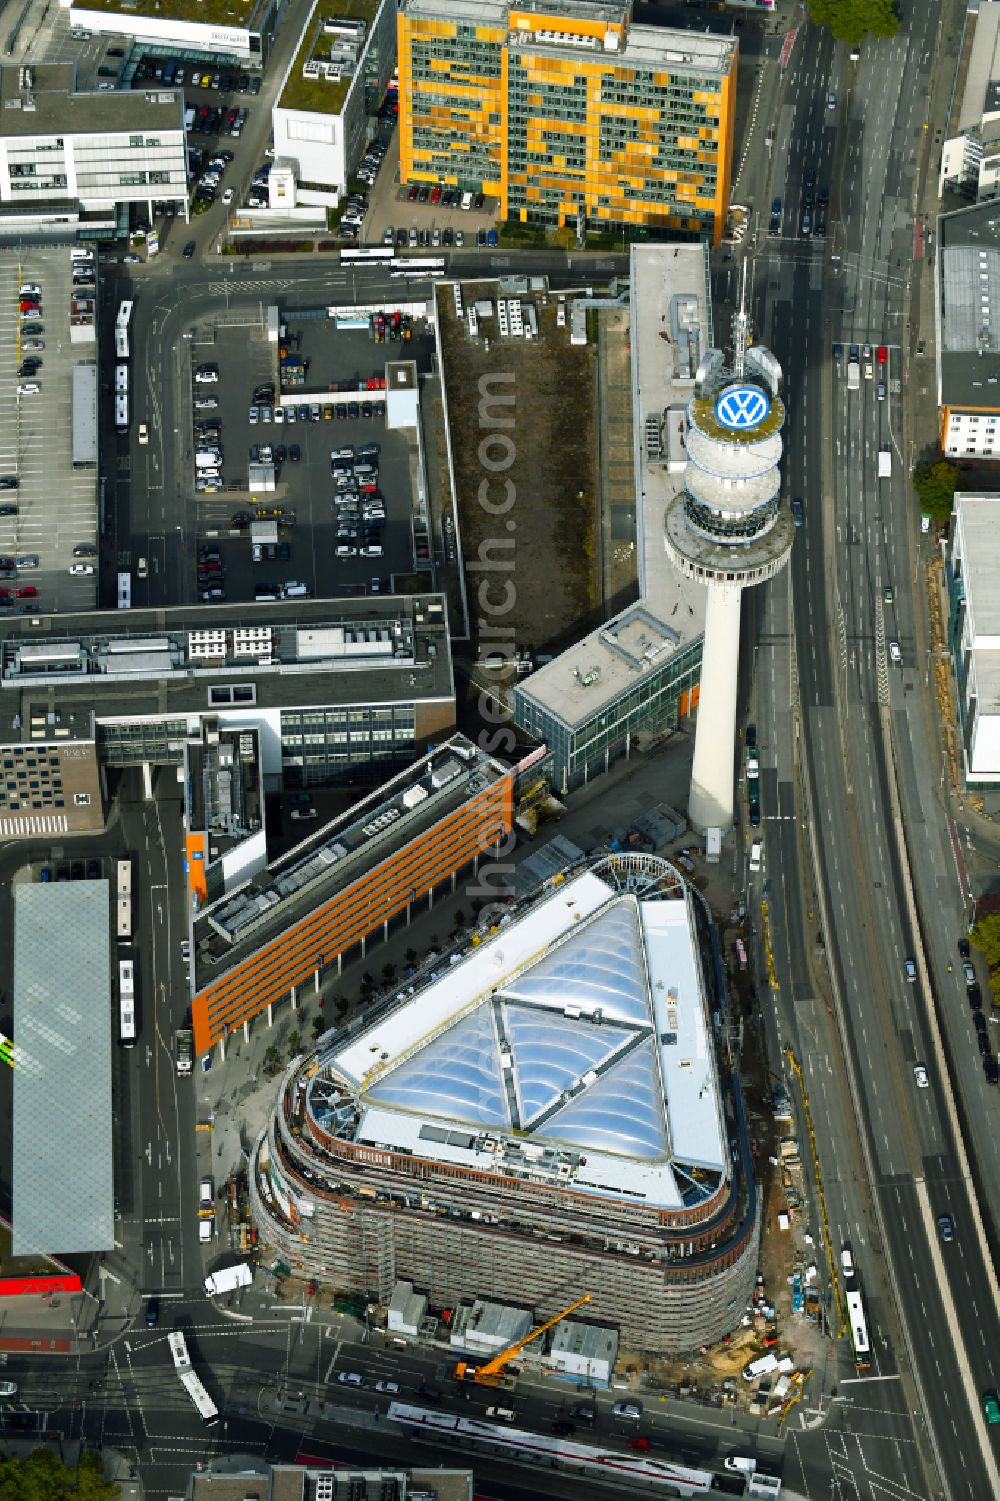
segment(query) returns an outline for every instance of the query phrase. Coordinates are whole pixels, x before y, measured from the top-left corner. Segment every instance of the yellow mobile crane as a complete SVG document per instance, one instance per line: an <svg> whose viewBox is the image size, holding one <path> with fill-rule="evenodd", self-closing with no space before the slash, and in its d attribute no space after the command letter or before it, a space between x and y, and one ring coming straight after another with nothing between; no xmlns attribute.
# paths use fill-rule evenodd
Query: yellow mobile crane
<svg viewBox="0 0 1000 1501"><path fill-rule="evenodd" d="M483 1365L473 1366L463 1361L459 1362L454 1371L454 1378L459 1381L497 1387L512 1385L511 1378L503 1376L504 1367L521 1352L523 1348L581 1306L592 1301L591 1295L584 1295L537 1328L503 1350Z"/></svg>

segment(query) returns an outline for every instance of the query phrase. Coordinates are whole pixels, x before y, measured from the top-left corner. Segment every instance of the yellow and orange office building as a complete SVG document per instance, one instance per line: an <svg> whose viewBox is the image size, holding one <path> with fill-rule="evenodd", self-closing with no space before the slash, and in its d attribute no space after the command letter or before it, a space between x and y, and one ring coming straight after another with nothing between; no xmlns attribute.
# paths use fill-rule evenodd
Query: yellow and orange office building
<svg viewBox="0 0 1000 1501"><path fill-rule="evenodd" d="M193 930L194 992L191 1011L196 1051L203 1054L230 1032L277 1003L293 999L331 970L338 971L345 956L363 951L370 938L386 936L394 923L408 921L411 911L433 900L433 892L501 845L513 826L514 770L490 757L461 735L455 735L244 883L197 913Z"/></svg>
<svg viewBox="0 0 1000 1501"><path fill-rule="evenodd" d="M435 183L482 195L496 203L501 219L548 225L614 230L643 227L673 235L721 239L729 204L738 45L732 38L632 24L632 4L589 0L402 0L398 21L401 180L405 183Z"/></svg>

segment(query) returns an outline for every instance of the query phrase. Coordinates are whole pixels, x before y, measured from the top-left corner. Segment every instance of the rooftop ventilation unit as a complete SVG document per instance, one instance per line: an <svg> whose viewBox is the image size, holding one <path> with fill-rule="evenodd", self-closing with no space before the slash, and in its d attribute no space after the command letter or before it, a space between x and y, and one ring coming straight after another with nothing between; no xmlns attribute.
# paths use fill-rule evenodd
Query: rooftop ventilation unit
<svg viewBox="0 0 1000 1501"><path fill-rule="evenodd" d="M302 74L305 79L318 79L320 75L320 63L314 59L311 59L303 65Z"/></svg>

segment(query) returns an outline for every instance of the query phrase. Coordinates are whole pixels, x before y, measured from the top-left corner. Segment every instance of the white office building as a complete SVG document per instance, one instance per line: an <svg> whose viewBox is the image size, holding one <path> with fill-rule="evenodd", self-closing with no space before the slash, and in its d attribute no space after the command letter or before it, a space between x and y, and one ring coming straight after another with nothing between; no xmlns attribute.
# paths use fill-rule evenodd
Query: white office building
<svg viewBox="0 0 1000 1501"><path fill-rule="evenodd" d="M98 0L98 4L74 4L69 0L60 0L63 9L69 9L70 25L101 34L130 37L149 50L164 52L200 52L213 59L229 58L252 66L263 65L285 10L284 0L228 0L223 13L200 0L149 0Z"/></svg>
<svg viewBox="0 0 1000 1501"><path fill-rule="evenodd" d="M1000 0L979 0L975 5L969 0L967 26L973 30L972 44L967 51L968 65L954 133L942 143L939 173L939 197L947 189L959 191L980 202L994 200L1000 193Z"/></svg>
<svg viewBox="0 0 1000 1501"><path fill-rule="evenodd" d="M33 218L71 217L96 216L100 222L123 204L142 203L151 219L153 201L175 201L187 213L186 147L181 92L170 90L86 93L75 92L73 64L49 64L37 66L0 68L0 107L3 111L0 138L0 218L7 226L15 214L28 224Z"/></svg>
<svg viewBox="0 0 1000 1501"><path fill-rule="evenodd" d="M955 498L948 573L951 608L949 614L949 643L953 651L957 689L961 763L967 783L974 786L1000 786L1000 572L1000 498L993 494L958 493Z"/></svg>
<svg viewBox="0 0 1000 1501"><path fill-rule="evenodd" d="M382 100L395 61L396 9L390 0L315 0L297 51L282 82L273 111L273 137L276 159L294 166L297 202L337 201L358 164L367 143L369 113Z"/></svg>

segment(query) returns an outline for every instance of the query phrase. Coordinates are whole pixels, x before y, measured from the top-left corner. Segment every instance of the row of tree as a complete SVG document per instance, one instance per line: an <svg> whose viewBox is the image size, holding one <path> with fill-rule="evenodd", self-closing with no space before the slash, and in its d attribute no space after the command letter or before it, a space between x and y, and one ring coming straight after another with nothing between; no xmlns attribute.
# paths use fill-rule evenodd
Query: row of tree
<svg viewBox="0 0 1000 1501"><path fill-rule="evenodd" d="M900 21L893 0L808 0L810 19L818 26L828 26L834 39L858 46L867 33L877 38L890 38L898 32Z"/></svg>
<svg viewBox="0 0 1000 1501"><path fill-rule="evenodd" d="M973 928L970 937L973 944L982 953L990 972L990 988L995 1004L1000 996L1000 912L992 911L980 915Z"/></svg>
<svg viewBox="0 0 1000 1501"><path fill-rule="evenodd" d="M86 1452L75 1467L64 1465L49 1449L37 1449L26 1458L0 1458L0 1501L116 1501L120 1494L118 1486L105 1479L100 1456Z"/></svg>

